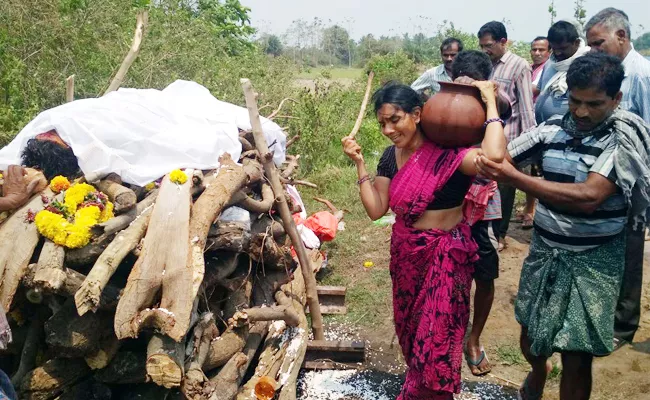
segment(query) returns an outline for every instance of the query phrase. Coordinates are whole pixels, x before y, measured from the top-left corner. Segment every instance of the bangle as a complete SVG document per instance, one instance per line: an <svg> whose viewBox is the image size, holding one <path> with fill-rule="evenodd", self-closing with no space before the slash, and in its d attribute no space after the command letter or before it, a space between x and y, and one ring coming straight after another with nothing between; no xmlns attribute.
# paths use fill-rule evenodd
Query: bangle
<svg viewBox="0 0 650 400"><path fill-rule="evenodd" d="M357 181L357 185L361 185L363 183L367 181L371 181L372 180L369 175L365 175Z"/></svg>
<svg viewBox="0 0 650 400"><path fill-rule="evenodd" d="M501 118L491 118L487 120L486 120L483 126L484 130L488 125L494 122L500 122L504 128L506 124Z"/></svg>

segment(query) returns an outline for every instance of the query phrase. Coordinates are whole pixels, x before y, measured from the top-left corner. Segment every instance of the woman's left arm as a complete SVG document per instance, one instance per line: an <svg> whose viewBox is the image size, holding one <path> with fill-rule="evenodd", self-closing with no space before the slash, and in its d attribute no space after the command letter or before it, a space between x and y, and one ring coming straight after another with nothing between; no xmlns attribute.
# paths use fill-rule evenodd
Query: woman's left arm
<svg viewBox="0 0 650 400"><path fill-rule="evenodd" d="M471 84L478 87L481 92L482 99L486 106L486 122L488 122L483 140L481 143L480 150L476 148L467 152L459 168L462 173L466 175L476 175L478 171L474 162L475 159L480 153L490 160L497 163L502 163L506 155L506 140L502 123L498 112L496 96L496 87L493 81L476 81Z"/></svg>

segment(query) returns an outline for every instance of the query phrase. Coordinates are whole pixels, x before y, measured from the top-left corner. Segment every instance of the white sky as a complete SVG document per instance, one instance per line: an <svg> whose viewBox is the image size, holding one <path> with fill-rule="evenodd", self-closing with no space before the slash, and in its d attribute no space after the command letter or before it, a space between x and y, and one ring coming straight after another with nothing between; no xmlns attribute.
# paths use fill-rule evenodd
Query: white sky
<svg viewBox="0 0 650 400"><path fill-rule="evenodd" d="M422 0L331 0L324 1L305 0L240 0L242 4L252 9L251 13L252 25L263 33L283 34L294 19L304 19L309 21L316 17L322 18L326 25L337 23L349 30L353 38L358 39L369 32L376 36L421 32L427 34L434 33L438 24L445 20L453 21L456 27L475 34L483 23L493 20L505 19L511 21L507 25L509 38L528 41L539 35L546 35L551 20L547 10L550 0L506 0L490 2L485 0L428 1ZM650 31L650 0L586 0L587 19L603 8L611 6L621 9L629 15L633 28L634 39L644 31ZM554 0L558 19L573 19L574 0ZM644 25L643 31L639 25Z"/></svg>

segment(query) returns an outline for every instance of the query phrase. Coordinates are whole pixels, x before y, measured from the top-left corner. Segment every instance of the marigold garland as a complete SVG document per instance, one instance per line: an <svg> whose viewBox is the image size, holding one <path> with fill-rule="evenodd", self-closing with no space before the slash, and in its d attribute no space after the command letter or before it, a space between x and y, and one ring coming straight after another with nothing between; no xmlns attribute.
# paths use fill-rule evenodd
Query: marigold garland
<svg viewBox="0 0 650 400"><path fill-rule="evenodd" d="M47 205L46 209L39 212L35 216L34 221L40 234L57 244L69 248L80 248L88 244L92 236L90 228L98 223L104 222L113 217L113 205L104 194L96 190L93 186L83 183L76 183L65 190L63 202L53 201Z"/></svg>
<svg viewBox="0 0 650 400"><path fill-rule="evenodd" d="M51 180L50 184L50 188L53 192L57 194L70 188L70 184L69 180L65 177L61 176L56 176Z"/></svg>
<svg viewBox="0 0 650 400"><path fill-rule="evenodd" d="M182 170L178 169L171 171L170 178L171 181L180 185L184 184L187 180L188 178L185 172L181 171Z"/></svg>

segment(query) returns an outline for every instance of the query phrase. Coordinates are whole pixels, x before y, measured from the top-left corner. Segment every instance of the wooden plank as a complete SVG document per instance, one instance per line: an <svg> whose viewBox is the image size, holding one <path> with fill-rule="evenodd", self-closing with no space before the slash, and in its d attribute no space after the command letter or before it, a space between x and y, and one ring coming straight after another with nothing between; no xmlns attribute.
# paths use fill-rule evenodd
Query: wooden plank
<svg viewBox="0 0 650 400"><path fill-rule="evenodd" d="M306 359L307 361L326 360L330 360L336 362L341 362L345 363L354 362L361 362L365 361L365 342L359 341L336 341L314 340L308 342Z"/></svg>
<svg viewBox="0 0 650 400"><path fill-rule="evenodd" d="M329 360L317 360L313 361L305 361L302 367L308 370L334 370L357 369L361 369L362 365L358 363L346 363L336 362Z"/></svg>
<svg viewBox="0 0 650 400"><path fill-rule="evenodd" d="M317 286L317 292L319 296L329 295L330 296L345 296L348 289L344 286Z"/></svg>

